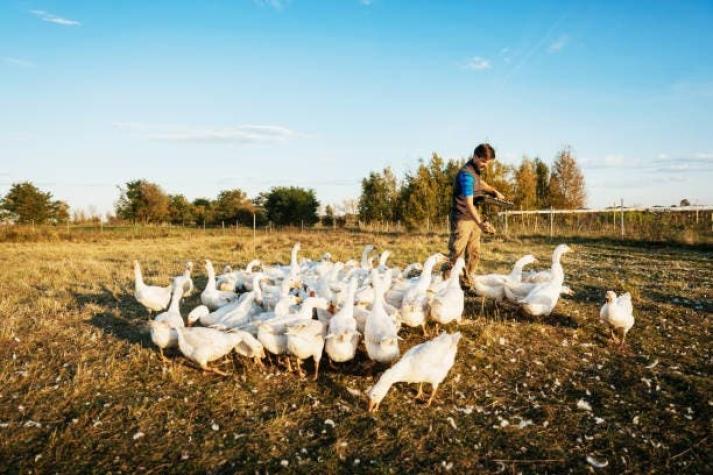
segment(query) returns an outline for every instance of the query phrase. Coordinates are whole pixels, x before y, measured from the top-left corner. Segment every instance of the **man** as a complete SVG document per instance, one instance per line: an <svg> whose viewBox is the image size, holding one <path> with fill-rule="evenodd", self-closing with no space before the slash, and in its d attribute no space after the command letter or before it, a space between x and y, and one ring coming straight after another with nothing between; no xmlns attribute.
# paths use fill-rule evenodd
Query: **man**
<svg viewBox="0 0 713 475"><path fill-rule="evenodd" d="M475 272L479 261L480 253L480 241L481 231L490 234L494 234L495 230L491 223L481 217L479 212L474 203L474 193L481 193L490 194L500 199L505 199L501 193L482 179L480 175L490 161L495 159L495 152L492 146L486 143L478 145L475 149L473 156L460 170L457 175L453 186L452 205L450 217L451 231L449 243L450 263L450 268L454 265L456 260L465 254L465 276L461 278L461 282L467 289L472 286L471 277Z"/></svg>

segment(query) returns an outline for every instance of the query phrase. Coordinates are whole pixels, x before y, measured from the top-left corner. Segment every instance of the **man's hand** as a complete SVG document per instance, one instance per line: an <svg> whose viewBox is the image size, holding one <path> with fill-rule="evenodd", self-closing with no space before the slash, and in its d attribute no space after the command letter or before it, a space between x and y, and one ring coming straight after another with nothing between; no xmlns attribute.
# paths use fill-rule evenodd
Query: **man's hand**
<svg viewBox="0 0 713 475"><path fill-rule="evenodd" d="M480 228L484 233L489 234L495 234L496 232L495 228L494 227L489 221L482 221L479 225Z"/></svg>
<svg viewBox="0 0 713 475"><path fill-rule="evenodd" d="M496 190L494 190L496 199L505 200L505 196L500 192Z"/></svg>

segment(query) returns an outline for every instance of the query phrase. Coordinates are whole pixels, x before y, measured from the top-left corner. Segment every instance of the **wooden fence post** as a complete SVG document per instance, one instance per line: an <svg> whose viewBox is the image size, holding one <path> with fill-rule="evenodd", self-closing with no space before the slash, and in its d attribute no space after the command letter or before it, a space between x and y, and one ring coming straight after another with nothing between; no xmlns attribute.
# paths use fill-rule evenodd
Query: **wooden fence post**
<svg viewBox="0 0 713 475"><path fill-rule="evenodd" d="M508 211L506 210L504 211L505 215L505 235L508 235Z"/></svg>
<svg viewBox="0 0 713 475"><path fill-rule="evenodd" d="M253 257L256 257L256 216L254 212L253 215Z"/></svg>
<svg viewBox="0 0 713 475"><path fill-rule="evenodd" d="M553 235L553 216L554 216L553 212L553 208L551 205L550 210L550 236L552 239Z"/></svg>
<svg viewBox="0 0 713 475"><path fill-rule="evenodd" d="M624 216L624 212L623 197L620 202L621 222L620 220L621 228L621 237L623 238L625 233Z"/></svg>

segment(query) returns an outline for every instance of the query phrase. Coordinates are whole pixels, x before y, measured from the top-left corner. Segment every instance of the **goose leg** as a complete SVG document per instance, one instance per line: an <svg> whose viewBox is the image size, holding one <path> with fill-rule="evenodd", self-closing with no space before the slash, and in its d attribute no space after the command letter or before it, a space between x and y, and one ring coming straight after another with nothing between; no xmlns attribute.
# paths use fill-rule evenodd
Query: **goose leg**
<svg viewBox="0 0 713 475"><path fill-rule="evenodd" d="M425 322L421 324L422 329L422 333L424 337L428 336L426 329L426 324Z"/></svg>
<svg viewBox="0 0 713 475"><path fill-rule="evenodd" d="M481 296L481 303L480 312L479 316L482 316L484 311L485 301L485 296Z"/></svg>
<svg viewBox="0 0 713 475"><path fill-rule="evenodd" d="M432 385L432 392L430 397L427 403L427 406L431 407L430 406L435 398L438 389L438 385L436 384L437 385Z"/></svg>
<svg viewBox="0 0 713 475"><path fill-rule="evenodd" d="M423 393L423 383L419 383L417 394L416 393L415 399L417 400L422 397Z"/></svg>
<svg viewBox="0 0 713 475"><path fill-rule="evenodd" d="M205 371L214 373L225 377L229 376L228 373L225 372L216 368L206 367L202 369Z"/></svg>
<svg viewBox="0 0 713 475"><path fill-rule="evenodd" d="M314 360L315 368L315 372L313 377L313 381L317 381L318 377L318 373L320 362L320 360L315 358Z"/></svg>
<svg viewBox="0 0 713 475"><path fill-rule="evenodd" d="M284 362L288 372L292 372L293 371L289 357L290 356L285 355L284 360Z"/></svg>
<svg viewBox="0 0 713 475"><path fill-rule="evenodd" d="M266 369L266 367L261 358L257 357L255 357L254 360L255 364L261 369Z"/></svg>
<svg viewBox="0 0 713 475"><path fill-rule="evenodd" d="M297 371L298 373L301 378L305 378L305 374L301 367L301 359L299 358L296 359Z"/></svg>
<svg viewBox="0 0 713 475"><path fill-rule="evenodd" d="M615 332L613 328L610 328L610 331L611 337L614 342L615 343L619 343L619 341L617 337L616 336Z"/></svg>
<svg viewBox="0 0 713 475"><path fill-rule="evenodd" d="M164 356L163 348L159 348L160 356L161 360L165 363L170 363L170 360Z"/></svg>

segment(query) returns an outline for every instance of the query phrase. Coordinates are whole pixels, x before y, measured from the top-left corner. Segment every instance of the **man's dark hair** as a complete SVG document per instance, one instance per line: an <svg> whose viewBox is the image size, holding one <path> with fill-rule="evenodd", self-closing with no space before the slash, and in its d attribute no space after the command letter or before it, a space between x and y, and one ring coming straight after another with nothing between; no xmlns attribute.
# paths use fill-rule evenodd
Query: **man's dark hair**
<svg viewBox="0 0 713 475"><path fill-rule="evenodd" d="M486 143L482 143L477 146L474 151L474 157L480 158L484 158L487 160L491 160L495 159L495 150L491 145Z"/></svg>

